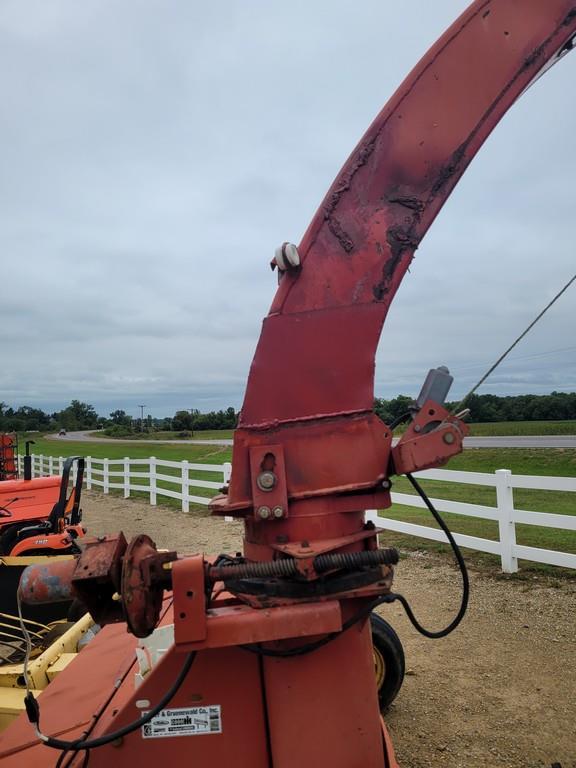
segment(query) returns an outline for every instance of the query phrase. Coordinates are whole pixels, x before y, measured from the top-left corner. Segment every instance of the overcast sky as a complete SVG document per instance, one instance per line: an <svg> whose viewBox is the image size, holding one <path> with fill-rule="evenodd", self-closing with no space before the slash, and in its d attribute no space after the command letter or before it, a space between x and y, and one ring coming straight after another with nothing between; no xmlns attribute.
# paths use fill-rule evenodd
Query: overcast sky
<svg viewBox="0 0 576 768"><path fill-rule="evenodd" d="M93 404L102 415L120 407L136 416L138 402L157 417L182 408L239 407L263 316L267 313L277 283L268 266L275 247L285 240L298 243L333 178L378 111L424 52L468 4L457 0L354 0L315 1L225 0L220 3L159 0L0 0L0 299L1 325L0 401L57 409L75 397ZM377 362L376 395L416 394L428 368L446 363L457 377L452 396L461 396L575 271L575 216L576 56L562 60L515 105L476 158L424 240L394 302L383 333ZM480 391L506 394L576 390L576 289L572 288Z"/></svg>

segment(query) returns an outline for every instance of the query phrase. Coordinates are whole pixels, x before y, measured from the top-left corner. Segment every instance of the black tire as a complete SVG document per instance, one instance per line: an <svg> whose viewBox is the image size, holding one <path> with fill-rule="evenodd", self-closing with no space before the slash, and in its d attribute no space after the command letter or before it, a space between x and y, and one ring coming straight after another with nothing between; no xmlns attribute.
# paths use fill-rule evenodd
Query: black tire
<svg viewBox="0 0 576 768"><path fill-rule="evenodd" d="M399 638L394 629L383 619L373 612L370 617L375 668L380 709L383 713L395 699L402 685L405 672L405 659L403 647Z"/></svg>

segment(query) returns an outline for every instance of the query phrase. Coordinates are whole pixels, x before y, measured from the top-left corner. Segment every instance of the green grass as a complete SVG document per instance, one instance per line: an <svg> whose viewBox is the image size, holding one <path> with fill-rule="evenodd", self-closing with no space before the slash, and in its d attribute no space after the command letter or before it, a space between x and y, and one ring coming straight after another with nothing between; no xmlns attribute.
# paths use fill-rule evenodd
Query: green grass
<svg viewBox="0 0 576 768"><path fill-rule="evenodd" d="M196 431L188 437L182 439L179 432L169 431L148 432L142 433L136 432L127 436L121 437L114 437L105 435L102 431L91 432L90 434L103 439L107 439L111 441L118 440L132 440L145 441L154 440L177 441L192 439L197 440L232 439L234 430L205 430L203 431Z"/></svg>
<svg viewBox="0 0 576 768"><path fill-rule="evenodd" d="M164 444L132 444L88 442L58 441L36 436L33 450L36 455L55 456L90 456L94 458L122 459L126 457L133 459L155 457L159 459L174 461L188 460L190 463L218 465L231 460L232 451L231 447L225 446L180 444L176 445ZM157 487L179 492L181 473L180 468L158 467L158 473L175 477L175 484L159 479ZM223 475L219 472L209 472L190 470L190 478L220 482ZM190 494L210 498L218 492L211 489L191 487ZM158 503L180 508L181 501L158 495ZM190 509L200 514L207 514L206 506L190 504ZM132 478L131 485L146 485L150 481L145 478ZM149 471L146 465L131 464L131 470L135 472ZM149 492L132 491L130 495L136 498L149 498ZM121 471L121 466L114 466L110 471ZM111 481L119 482L121 478L111 478ZM122 493L111 489L112 494Z"/></svg>
<svg viewBox="0 0 576 768"><path fill-rule="evenodd" d="M557 421L515 421L470 424L470 432L471 436L527 436L550 435L576 435L576 420L559 420Z"/></svg>
<svg viewBox="0 0 576 768"><path fill-rule="evenodd" d="M509 469L515 474L575 477L576 473L576 449L470 449L450 460L449 469L492 473L497 469ZM516 509L571 515L576 515L576 494L567 492L557 492L522 489L514 489L514 504ZM427 494L431 497L492 506L496 506L496 491L491 487L425 480L421 484ZM556 550L576 554L576 533L558 529L516 524L516 538L518 544ZM444 517L452 531L498 541L498 522L445 513ZM444 553L449 551L448 545L424 539L390 532L385 535L386 542L403 549L417 549ZM437 527L428 511L401 505L394 505L381 513L387 517L421 525ZM477 563L496 563L499 559L492 555L466 550L467 559ZM395 478L393 490L404 493L415 493L406 478ZM534 563L522 563L523 570L527 569L557 573L560 569Z"/></svg>
<svg viewBox="0 0 576 768"><path fill-rule="evenodd" d="M123 458L127 456L131 458L147 458L151 456L168 460L177 461L186 460L196 463L220 463L231 460L231 446L225 446L178 444L179 445L161 444L144 445L136 444L123 444L112 441L103 443L97 442L78 442L63 440L50 440L43 437L35 437L35 445L31 447L35 454L40 454L58 456L68 456L75 455L86 456L90 455L96 458Z"/></svg>

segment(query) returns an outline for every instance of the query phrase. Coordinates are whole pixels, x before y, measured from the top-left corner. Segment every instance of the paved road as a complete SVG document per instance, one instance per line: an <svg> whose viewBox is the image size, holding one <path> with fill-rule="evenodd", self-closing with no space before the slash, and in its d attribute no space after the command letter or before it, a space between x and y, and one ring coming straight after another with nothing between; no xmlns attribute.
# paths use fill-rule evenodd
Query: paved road
<svg viewBox="0 0 576 768"><path fill-rule="evenodd" d="M62 441L109 443L123 443L140 445L143 444L157 444L174 445L183 444L204 445L233 446L233 439L213 439L207 440L195 439L173 440L161 440L155 439L145 440L139 439L135 440L93 436L90 431L76 431L74 432L69 432L64 436L60 436L56 434L46 435L47 439Z"/></svg>
<svg viewBox="0 0 576 768"><path fill-rule="evenodd" d="M576 448L576 435L561 435L559 436L506 436L484 437L470 437L464 439L464 448ZM181 440L145 440L114 439L103 437L92 437L89 432L83 431L79 432L69 432L66 436L48 435L49 439L64 441L75 441L88 442L141 444L146 443L175 445L182 444L228 446L233 444L232 439L219 439L201 440L197 439Z"/></svg>

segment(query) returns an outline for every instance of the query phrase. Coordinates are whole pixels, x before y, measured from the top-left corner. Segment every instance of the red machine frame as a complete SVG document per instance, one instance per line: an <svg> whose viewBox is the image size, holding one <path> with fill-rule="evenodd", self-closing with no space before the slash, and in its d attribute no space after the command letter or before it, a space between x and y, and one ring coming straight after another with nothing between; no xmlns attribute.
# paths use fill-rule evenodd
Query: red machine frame
<svg viewBox="0 0 576 768"><path fill-rule="evenodd" d="M161 699L181 670L185 653L196 652L196 660L169 706L184 713L216 707L219 727L202 738L152 738L141 727L91 750L90 767L122 763L178 765L184 754L192 766L205 761L248 768L292 768L315 765L337 768L378 768L397 765L378 710L367 612L376 596L386 596L391 590L393 554L378 547L376 530L364 524L364 509L389 506L390 476L442 464L461 449L465 426L435 401L424 403L400 443L393 449L391 430L372 413L375 352L387 310L422 238L474 155L506 111L546 66L572 48L576 29L574 0L477 0L462 14L417 65L372 124L334 182L298 248L285 244L274 259L282 278L255 353L234 445L232 478L227 493L212 502L212 513L245 518L245 561L221 566L197 556L180 560L175 553L159 553L144 535L128 544L118 536L88 546L77 564L54 564L50 586L38 571L29 573L21 588L27 598L56 589L83 597L95 617L107 623L125 618L134 633L145 636L158 624L174 623L174 642L135 692L130 674L134 643L113 625L106 628L40 698L44 733L63 732L66 738L113 736ZM55 755L31 735L30 726L21 719L5 734L0 754L6 767L50 765ZM63 701L73 714L65 728L55 710ZM173 608L162 601L163 589L172 589ZM80 766L84 753L78 753L71 764Z"/></svg>

